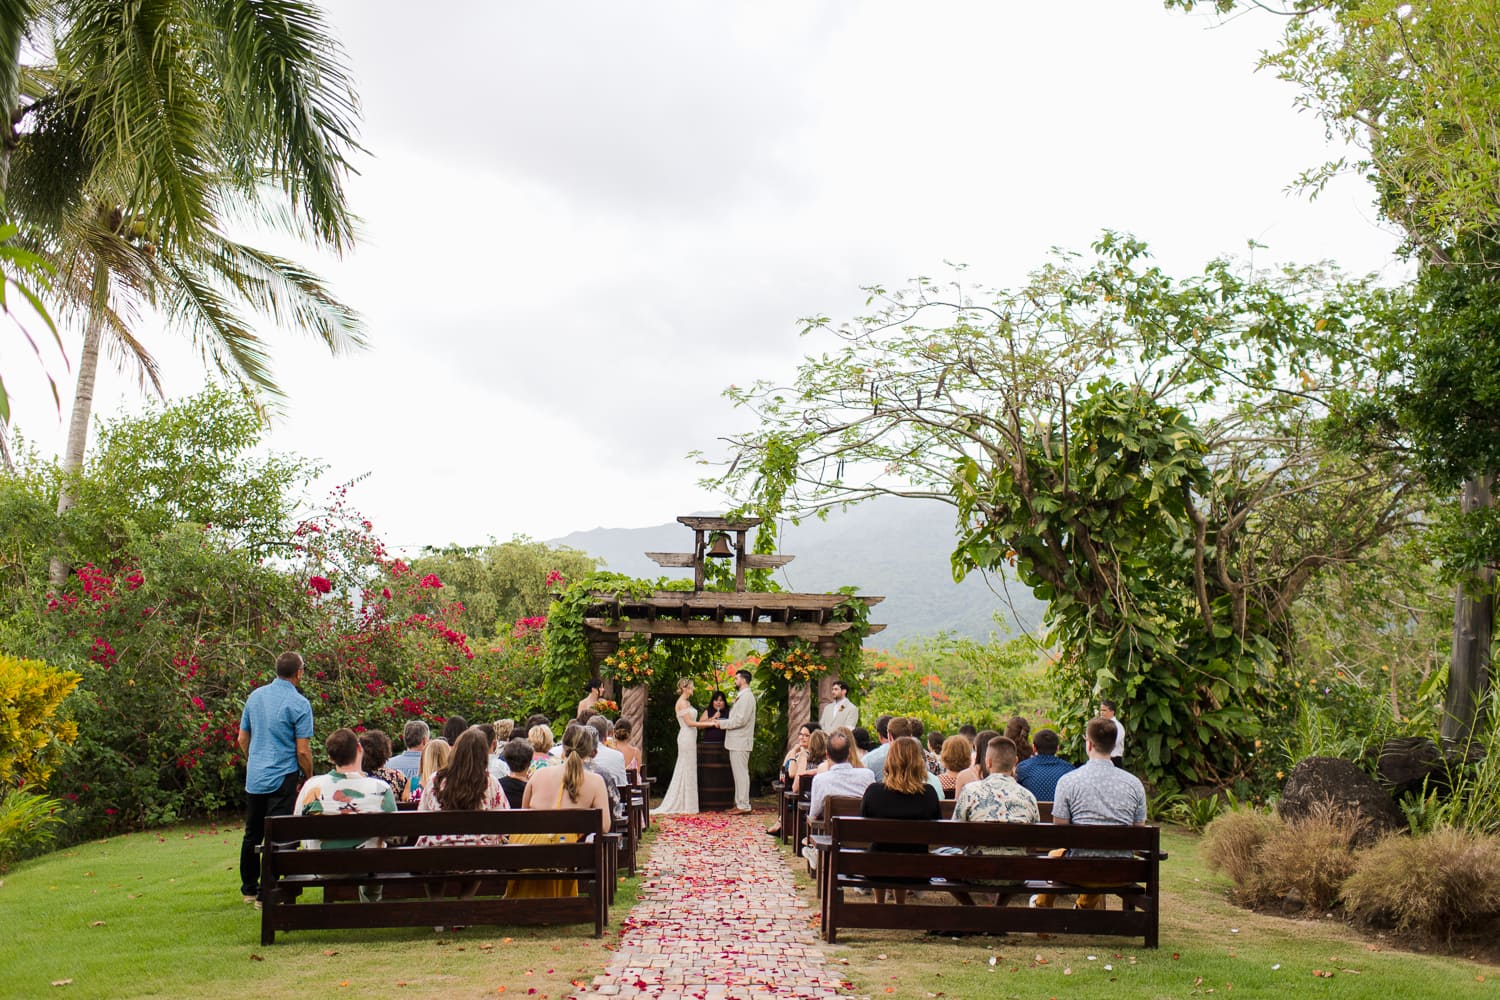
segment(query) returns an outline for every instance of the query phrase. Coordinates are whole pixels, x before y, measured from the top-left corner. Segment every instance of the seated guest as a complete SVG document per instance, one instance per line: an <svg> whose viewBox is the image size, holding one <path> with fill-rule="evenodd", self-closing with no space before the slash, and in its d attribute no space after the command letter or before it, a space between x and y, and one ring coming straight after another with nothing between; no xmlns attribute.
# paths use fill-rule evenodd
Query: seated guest
<svg viewBox="0 0 1500 1000"><path fill-rule="evenodd" d="M809 738L806 756L801 762L801 767L793 777L792 790L797 793L810 782L813 776L827 769L826 753L828 734L819 728L813 731Z"/></svg>
<svg viewBox="0 0 1500 1000"><path fill-rule="evenodd" d="M877 780L881 780L884 760L892 743L899 738L911 736L910 720L903 717L882 717L877 722L877 732L881 734L882 745L870 754L865 763L875 776Z"/></svg>
<svg viewBox="0 0 1500 1000"><path fill-rule="evenodd" d="M530 730L540 725L549 726L551 721L549 717L544 714L536 713L527 718L525 726L525 731L529 734Z"/></svg>
<svg viewBox="0 0 1500 1000"><path fill-rule="evenodd" d="M1071 763L1057 756L1060 741L1056 732L1050 729L1041 729L1034 736L1036 754L1020 762L1017 767L1016 773L1019 783L1033 793L1039 802L1048 802L1053 800L1058 779L1074 769Z"/></svg>
<svg viewBox="0 0 1500 1000"><path fill-rule="evenodd" d="M611 738L608 742L611 747L621 753L624 758L627 771L632 768L639 769L641 762L641 750L630 742L633 731L633 727L628 719L620 718L615 723Z"/></svg>
<svg viewBox="0 0 1500 1000"><path fill-rule="evenodd" d="M429 740L423 751L420 771L411 788L410 801L419 801L432 775L446 765L451 754L451 746L442 737Z"/></svg>
<svg viewBox="0 0 1500 1000"><path fill-rule="evenodd" d="M358 736L363 752L363 765L367 774L381 779L388 783L398 801L409 801L409 780L403 771L385 766L391 755L391 743L389 738L382 730L366 730Z"/></svg>
<svg viewBox="0 0 1500 1000"><path fill-rule="evenodd" d="M451 747L459 736L469 727L467 720L462 715L452 715L445 722L442 734L443 738Z"/></svg>
<svg viewBox="0 0 1500 1000"><path fill-rule="evenodd" d="M584 762L587 769L603 779L606 787L612 823L621 823L625 818L624 799L620 791L621 782L616 782L614 770L600 765L598 754L602 748L596 727L584 726L595 733L595 742L591 753L585 756ZM623 775L623 765L619 773ZM623 764L623 755L620 762Z"/></svg>
<svg viewBox="0 0 1500 1000"><path fill-rule="evenodd" d="M1089 722L1085 730L1088 761L1058 779L1053 800L1053 823L1059 825L1143 825L1146 818L1145 790L1138 778L1113 763L1111 756L1116 740L1116 728L1112 719L1097 717ZM1081 893L1075 905L1079 909L1103 908L1103 894ZM1131 856L1129 851L1078 849L1069 855L1101 857ZM1033 897L1033 906L1050 907L1054 901L1050 893Z"/></svg>
<svg viewBox="0 0 1500 1000"><path fill-rule="evenodd" d="M847 726L838 726L830 733L830 737L835 733L840 733L847 737L849 745L849 754L848 763L855 768L865 768L863 757L856 743L852 729Z"/></svg>
<svg viewBox="0 0 1500 1000"><path fill-rule="evenodd" d="M514 736L515 728L515 724L514 720L508 718L505 718L494 721L493 726L497 742L502 745L507 742Z"/></svg>
<svg viewBox="0 0 1500 1000"><path fill-rule="evenodd" d="M941 816L938 795L927 781L927 773L921 749L914 739L907 737L891 743L886 759L882 781L871 783L863 793L860 813L862 817L888 819L936 820ZM872 844L870 850L917 853L926 853L921 845L894 845ZM906 889L895 889L895 902L902 905L906 899ZM876 889L874 898L877 904L884 902L884 889Z"/></svg>
<svg viewBox="0 0 1500 1000"><path fill-rule="evenodd" d="M534 772L558 762L551 755L554 745L554 738L550 726L543 724L531 727L528 733L528 737L533 747L534 755L532 766Z"/></svg>
<svg viewBox="0 0 1500 1000"><path fill-rule="evenodd" d="M974 763L968 769L961 773L955 783L955 796L970 782L981 780L986 774L985 766L987 745L993 739L1001 735L998 731L987 729L976 734L974 746Z"/></svg>
<svg viewBox="0 0 1500 1000"><path fill-rule="evenodd" d="M359 739L352 730L341 728L331 733L325 744L326 753L333 766L329 773L315 775L304 784L293 808L293 815L306 815L392 812L396 810L395 797L388 782L365 774L362 749ZM303 846L310 849L326 848L381 847L383 842L378 838L361 839L314 841L304 841Z"/></svg>
<svg viewBox="0 0 1500 1000"><path fill-rule="evenodd" d="M863 727L855 727L853 731L856 745L862 754L868 756L869 753L875 749L877 744L873 740L869 731Z"/></svg>
<svg viewBox="0 0 1500 1000"><path fill-rule="evenodd" d="M969 742L963 736L953 736L943 742L939 755L944 767L944 773L938 777L945 798L955 798L957 785L961 773L969 768L971 751Z"/></svg>
<svg viewBox="0 0 1500 1000"><path fill-rule="evenodd" d="M428 788L421 799L418 812L509 809L509 802L488 769L489 738L480 726L474 726L458 735L447 765L433 774ZM495 846L506 842L501 834L432 834L419 837L415 846ZM472 898L479 888L480 879L461 879L458 885L459 898ZM433 880L424 885L428 899L444 896L443 880Z"/></svg>
<svg viewBox="0 0 1500 1000"><path fill-rule="evenodd" d="M490 732L493 738L491 751L488 762L488 769L491 775L498 781L506 775L506 766L503 756L500 751L511 738L514 731L514 721L509 719L501 719L492 724Z"/></svg>
<svg viewBox="0 0 1500 1000"><path fill-rule="evenodd" d="M971 724L965 724L959 727L958 734L965 737L969 741L972 747L977 737L979 731Z"/></svg>
<svg viewBox="0 0 1500 1000"><path fill-rule="evenodd" d="M925 730L924 723L918 718L912 717L908 719L911 730L910 735L917 740L922 749L926 766L930 774L936 779L942 772L942 764L937 754L926 747L924 735Z"/></svg>
<svg viewBox="0 0 1500 1000"><path fill-rule="evenodd" d="M986 776L978 781L967 784L958 795L953 816L954 821L975 821L1011 823L1039 823L1040 817L1037 801L1032 793L1019 785L1014 776L1017 759L1015 744L1008 737L998 736L987 742L986 749ZM976 847L965 847L965 853L993 855L1026 855L1026 849L1019 847ZM1008 886L1019 884L1019 880L991 880L989 884Z"/></svg>
<svg viewBox="0 0 1500 1000"><path fill-rule="evenodd" d="M727 697L722 690L716 690L711 693L708 704L701 714L699 721L717 721L727 719L729 712L729 705ZM726 731L716 727L703 730L700 738L703 743L723 743Z"/></svg>
<svg viewBox="0 0 1500 1000"><path fill-rule="evenodd" d="M604 778L586 769L585 763L595 752L597 741L593 728L573 724L565 730L563 744L566 756L561 764L534 771L523 794L522 804L525 809L577 809L598 811L597 834L609 831L612 824L609 800ZM517 879L508 883L506 898L529 898L573 896L578 894L577 882L572 880ZM512 843L560 843L557 834L522 834L511 838ZM561 838L567 842L575 842L576 834Z"/></svg>
<svg viewBox="0 0 1500 1000"><path fill-rule="evenodd" d="M530 775L534 751L531 743L526 739L518 737L510 740L503 746L501 753L508 772L498 781L512 808L521 808L523 796Z"/></svg>
<svg viewBox="0 0 1500 1000"><path fill-rule="evenodd" d="M1011 718L1007 724L1004 735L1015 743L1019 761L1024 761L1032 755L1033 751L1030 739L1030 722L1023 717L1016 716Z"/></svg>
<svg viewBox="0 0 1500 1000"><path fill-rule="evenodd" d="M421 754L430 738L430 729L427 723L419 720L411 720L406 723L403 730L403 743L406 750L390 759L389 766L393 769L401 771L408 778L408 786L420 775Z"/></svg>
<svg viewBox="0 0 1500 1000"><path fill-rule="evenodd" d="M596 754L593 759L594 769L609 776L615 789L627 784L626 761L622 752L607 745L607 739L613 728L609 720L605 716L594 714L588 723L594 729L596 736Z"/></svg>
<svg viewBox="0 0 1500 1000"><path fill-rule="evenodd" d="M856 751L853 745L852 734L848 728L840 726L827 739L828 770L812 776L809 810L809 820L818 821L823 818L823 807L828 795L841 795L862 796L865 790L875 780L868 768L852 766L851 758Z"/></svg>
<svg viewBox="0 0 1500 1000"><path fill-rule="evenodd" d="M470 728L459 735L446 765L432 775L428 789L423 795L418 812L474 810L492 811L509 808L509 803L499 785L488 771L488 741L479 726ZM503 843L502 835L462 834L434 834L420 836L416 846L461 845L493 845Z"/></svg>
<svg viewBox="0 0 1500 1000"><path fill-rule="evenodd" d="M941 761L941 755L942 747L946 740L945 735L938 731L932 731L926 734L927 749L932 752L937 754Z"/></svg>

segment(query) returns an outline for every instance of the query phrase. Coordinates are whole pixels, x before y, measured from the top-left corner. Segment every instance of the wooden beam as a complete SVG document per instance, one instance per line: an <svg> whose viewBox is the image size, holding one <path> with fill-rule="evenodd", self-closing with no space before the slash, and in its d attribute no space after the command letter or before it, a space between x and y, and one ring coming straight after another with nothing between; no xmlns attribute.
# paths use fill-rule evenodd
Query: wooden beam
<svg viewBox="0 0 1500 1000"><path fill-rule="evenodd" d="M748 554L744 560L745 566L750 569L774 569L785 565L797 558L792 555L780 555Z"/></svg>
<svg viewBox="0 0 1500 1000"><path fill-rule="evenodd" d="M749 517L733 520L721 517L706 517L682 516L675 519L680 523L696 531L723 531L730 532L747 530L760 524L763 519L756 517Z"/></svg>
<svg viewBox="0 0 1500 1000"><path fill-rule="evenodd" d="M695 565L693 553L645 552L644 554L659 566L666 568L691 568Z"/></svg>
<svg viewBox="0 0 1500 1000"><path fill-rule="evenodd" d="M682 621L659 619L650 626L652 635L657 638L672 637L781 638L803 638L814 639L843 632L853 627L851 622L821 624L798 622L788 624L767 622L725 621L721 622L698 620ZM606 634L617 634L627 630L645 631L642 623L615 622L602 618L585 618L584 622L589 629Z"/></svg>

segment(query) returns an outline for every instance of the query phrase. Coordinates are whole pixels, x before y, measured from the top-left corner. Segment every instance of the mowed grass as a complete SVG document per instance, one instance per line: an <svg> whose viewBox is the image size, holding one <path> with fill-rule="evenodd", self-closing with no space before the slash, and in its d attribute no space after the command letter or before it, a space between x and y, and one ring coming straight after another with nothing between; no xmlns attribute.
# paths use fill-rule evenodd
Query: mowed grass
<svg viewBox="0 0 1500 1000"><path fill-rule="evenodd" d="M438 935L430 928L286 932L267 948L259 945L259 912L241 901L237 871L242 826L199 824L113 838L68 849L22 864L0 879L0 910L7 938L0 950L0 996L71 998L206 997L306 998L310 996L515 997L558 1000L605 969L624 917L636 897L636 880L622 880L604 937L594 940L591 926L537 927L477 927Z"/></svg>
<svg viewBox="0 0 1500 1000"><path fill-rule="evenodd" d="M919 931L841 930L838 945L824 945L826 954L859 994L891 999L1101 997L1117 1000L1204 997L1224 998L1287 997L1339 1000L1453 1000L1470 997L1500 997L1500 968L1463 958L1402 950L1405 942L1363 934L1333 919L1298 920L1253 913L1232 905L1226 897L1228 882L1208 872L1199 859L1197 836L1164 829L1163 845L1171 857L1162 867L1164 887L1160 948L1152 952L1135 939L1023 935L956 939L928 939ZM811 884L799 879L810 905L815 905Z"/></svg>

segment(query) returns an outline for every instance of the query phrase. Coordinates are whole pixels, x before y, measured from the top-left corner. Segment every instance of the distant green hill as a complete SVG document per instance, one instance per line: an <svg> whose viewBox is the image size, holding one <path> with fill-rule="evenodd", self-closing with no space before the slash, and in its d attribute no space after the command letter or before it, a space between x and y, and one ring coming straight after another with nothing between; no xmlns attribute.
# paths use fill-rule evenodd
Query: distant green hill
<svg viewBox="0 0 1500 1000"><path fill-rule="evenodd" d="M797 558L777 573L778 584L789 590L824 593L850 584L866 594L882 595L887 599L873 610L872 619L888 627L869 641L885 648L902 640L944 631L977 639L1037 629L1044 609L1025 587L1011 580L1008 595L999 576L987 581L976 574L957 585L952 581L949 557L955 541L951 508L938 503L882 498L830 516L826 521L811 519L785 529L780 550ZM551 542L578 548L604 560L606 569L634 576L690 576L690 570L662 570L644 556L645 551L688 551L692 542L692 532L675 522L648 527L628 529L599 528L572 533Z"/></svg>

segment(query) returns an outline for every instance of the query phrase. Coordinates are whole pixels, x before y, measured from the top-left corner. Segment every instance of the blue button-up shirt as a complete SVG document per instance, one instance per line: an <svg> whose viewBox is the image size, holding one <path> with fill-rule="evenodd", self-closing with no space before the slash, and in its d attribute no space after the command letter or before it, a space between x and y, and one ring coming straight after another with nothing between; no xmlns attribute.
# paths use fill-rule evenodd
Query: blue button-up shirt
<svg viewBox="0 0 1500 1000"><path fill-rule="evenodd" d="M239 723L241 729L250 733L249 751L247 756L246 791L252 794L268 794L277 790L288 774L301 771L296 755L296 739L312 739L313 717L310 703L290 680L278 676L271 684L256 688L248 698Z"/></svg>
<svg viewBox="0 0 1500 1000"><path fill-rule="evenodd" d="M1058 779L1074 769L1073 765L1055 755L1044 755L1038 754L1020 762L1016 769L1016 777L1021 786L1032 792L1038 801L1052 801L1055 796L1055 791Z"/></svg>

